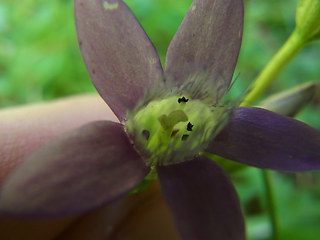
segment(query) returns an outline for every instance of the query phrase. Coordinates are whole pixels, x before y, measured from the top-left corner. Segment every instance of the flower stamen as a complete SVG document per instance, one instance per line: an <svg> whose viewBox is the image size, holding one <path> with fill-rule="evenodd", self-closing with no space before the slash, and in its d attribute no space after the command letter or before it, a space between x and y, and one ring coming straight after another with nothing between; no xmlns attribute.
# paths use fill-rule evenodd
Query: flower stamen
<svg viewBox="0 0 320 240"><path fill-rule="evenodd" d="M178 98L178 102L180 105L181 102L184 103L188 102L189 99L187 99L183 96L184 97Z"/></svg>
<svg viewBox="0 0 320 240"><path fill-rule="evenodd" d="M220 131L222 126L227 122L228 116L226 108L216 108L212 105L199 99L195 99L187 95L173 93L172 95L164 96L159 99L152 100L127 114L126 130L134 145L138 152L144 153L140 155L146 156L146 165L153 166L156 164L163 165L167 165L189 160L193 158L201 152L207 146L209 141Z"/></svg>

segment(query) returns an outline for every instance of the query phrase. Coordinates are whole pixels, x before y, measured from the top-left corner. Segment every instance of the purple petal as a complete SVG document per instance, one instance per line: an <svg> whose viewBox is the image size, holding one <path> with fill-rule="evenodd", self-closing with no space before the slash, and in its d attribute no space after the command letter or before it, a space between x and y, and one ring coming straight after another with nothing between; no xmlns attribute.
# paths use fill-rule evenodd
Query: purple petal
<svg viewBox="0 0 320 240"><path fill-rule="evenodd" d="M157 166L157 170L165 199L171 211L179 233L183 240L204 239L217 239L240 240L245 239L244 219L241 211L237 195L230 180L223 170L215 163L203 157L197 159L169 166Z"/></svg>
<svg viewBox="0 0 320 240"><path fill-rule="evenodd" d="M152 43L129 8L121 0L75 0L75 14L79 45L89 73L94 84L100 94L114 112L120 121L124 119L127 108L132 108L143 95L145 91L149 89L162 78L162 67L157 53Z"/></svg>
<svg viewBox="0 0 320 240"><path fill-rule="evenodd" d="M108 202L128 192L144 178L148 171L140 157L133 148L126 135L121 124L108 121L101 121L92 123L63 135L41 148L33 154L18 168L9 177L0 194L0 212L13 215L49 216L80 213L90 210Z"/></svg>
<svg viewBox="0 0 320 240"><path fill-rule="evenodd" d="M232 78L238 55L241 43L243 24L243 0L194 0L189 10L170 45L167 54L165 72L181 85L189 76L199 72L208 71L208 79L214 82L217 89L219 88L219 93L223 93L229 85Z"/></svg>
<svg viewBox="0 0 320 240"><path fill-rule="evenodd" d="M236 110L229 123L225 128L213 141L209 146L207 151L238 162L261 168L266 168L284 171L304 171L320 169L320 132L303 123L291 118L279 115L270 111L258 108L241 107Z"/></svg>

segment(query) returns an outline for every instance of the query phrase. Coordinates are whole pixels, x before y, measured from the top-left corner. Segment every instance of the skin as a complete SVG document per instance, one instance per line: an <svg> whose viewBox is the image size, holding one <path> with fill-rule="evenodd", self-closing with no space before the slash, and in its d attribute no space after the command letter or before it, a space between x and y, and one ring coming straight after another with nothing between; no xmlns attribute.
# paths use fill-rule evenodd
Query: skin
<svg viewBox="0 0 320 240"><path fill-rule="evenodd" d="M16 218L5 216L0 216L0 239L31 239L36 240L47 239L106 239L110 240L125 239L179 239L172 221L170 214L162 197L158 182L154 182L147 189L136 194L123 197L95 211L78 216L64 216L52 219L36 219ZM105 120L118 121L110 109L98 95L80 95L50 102L33 104L17 107L2 109L0 113L0 187L13 170L32 152L55 137L67 131L92 121L99 120Z"/></svg>

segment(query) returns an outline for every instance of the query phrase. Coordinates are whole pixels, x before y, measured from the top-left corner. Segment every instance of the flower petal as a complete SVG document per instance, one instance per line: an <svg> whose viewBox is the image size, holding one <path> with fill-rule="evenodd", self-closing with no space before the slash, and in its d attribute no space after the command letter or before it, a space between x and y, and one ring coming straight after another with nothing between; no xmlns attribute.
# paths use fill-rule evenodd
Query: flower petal
<svg viewBox="0 0 320 240"><path fill-rule="evenodd" d="M223 170L215 163L203 157L174 165L162 166L157 166L157 170L165 199L172 213L175 222L182 239L217 239L240 240L245 239L244 219L241 211L237 195L230 180Z"/></svg>
<svg viewBox="0 0 320 240"><path fill-rule="evenodd" d="M41 148L25 160L23 164L17 168L5 183L0 194L0 212L7 214L14 215L49 216L80 213L93 209L124 194L134 187L144 178L148 171L139 155L134 150L125 133L121 124L108 121L101 121L92 123L63 135Z"/></svg>
<svg viewBox="0 0 320 240"><path fill-rule="evenodd" d="M208 147L207 151L238 162L261 168L266 168L284 171L304 171L320 169L320 132L303 123L291 118L279 115L270 111L258 108L240 107L235 112L229 123L225 128L212 142Z"/></svg>
<svg viewBox="0 0 320 240"><path fill-rule="evenodd" d="M216 89L219 89L220 96L227 89L231 81L238 56L242 38L243 20L243 0L194 0L190 8L176 34L169 46L167 54L165 72L181 85L188 77L199 72L208 71L208 79L214 82Z"/></svg>
<svg viewBox="0 0 320 240"><path fill-rule="evenodd" d="M134 106L144 93L146 89L149 89L162 78L162 67L157 53L153 45L133 14L123 1L117 0L75 0L75 16L77 28L79 45L89 73L94 84L100 94L121 121L125 118L126 109Z"/></svg>

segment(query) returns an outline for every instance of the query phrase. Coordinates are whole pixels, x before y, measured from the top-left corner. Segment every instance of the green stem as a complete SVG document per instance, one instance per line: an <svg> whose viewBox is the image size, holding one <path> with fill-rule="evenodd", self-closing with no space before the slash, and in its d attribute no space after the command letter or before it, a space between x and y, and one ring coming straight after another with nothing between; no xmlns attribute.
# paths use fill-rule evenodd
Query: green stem
<svg viewBox="0 0 320 240"><path fill-rule="evenodd" d="M267 206L270 220L272 228L272 240L277 240L278 238L278 223L277 219L273 193L271 184L270 175L269 171L265 170L261 170L262 174L265 191L267 198Z"/></svg>
<svg viewBox="0 0 320 240"><path fill-rule="evenodd" d="M260 96L270 84L274 81L276 77L280 72L293 58L305 45L305 41L302 39L300 34L295 30L288 39L285 43L262 71L259 76L255 80L250 88L250 92L246 96L241 106L249 106L253 104Z"/></svg>

